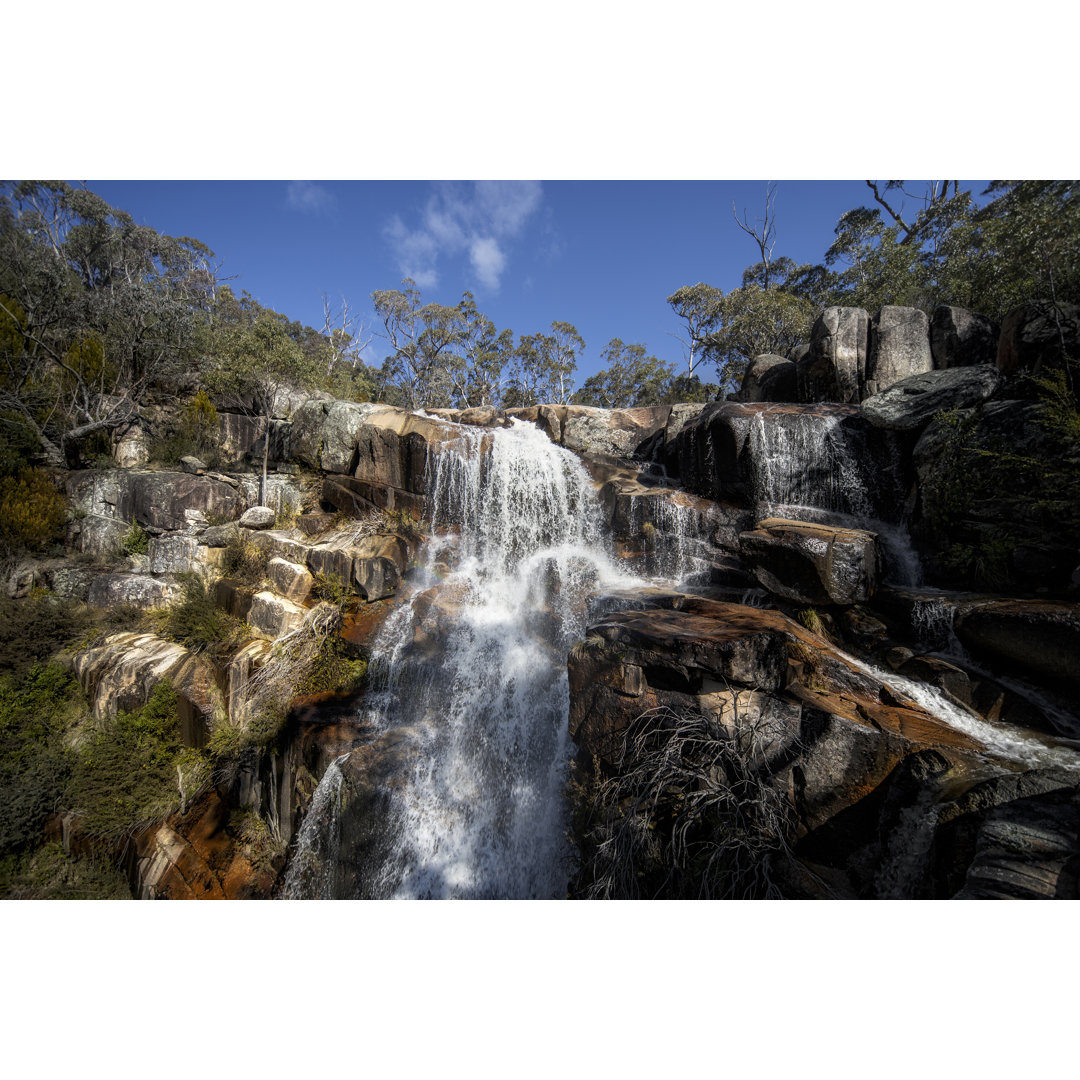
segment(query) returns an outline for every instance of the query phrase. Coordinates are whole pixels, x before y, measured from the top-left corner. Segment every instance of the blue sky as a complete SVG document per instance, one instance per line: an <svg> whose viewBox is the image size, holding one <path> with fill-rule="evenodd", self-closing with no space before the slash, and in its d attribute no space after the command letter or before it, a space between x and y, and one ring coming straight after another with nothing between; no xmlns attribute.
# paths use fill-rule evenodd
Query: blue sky
<svg viewBox="0 0 1080 1080"><path fill-rule="evenodd" d="M422 181L87 181L88 186L114 205L163 233L197 237L214 250L235 290L246 289L263 304L320 328L323 291L336 303L342 295L374 327L369 298L373 290L395 288L406 274L414 277L425 299L453 305L467 289L497 326L522 334L546 330L554 319L574 323L588 345L579 365L579 381L602 366L600 352L611 338L641 343L661 359L680 365L683 349L672 335L680 326L664 299L682 285L705 281L726 290L739 285L743 269L758 258L756 246L733 222L732 205L752 220L763 213L766 181L587 181L426 182ZM844 181L779 181L775 190L776 256L787 255L799 262L821 261L844 210L873 201L863 180ZM377 339L366 356L379 363L385 352Z"/></svg>

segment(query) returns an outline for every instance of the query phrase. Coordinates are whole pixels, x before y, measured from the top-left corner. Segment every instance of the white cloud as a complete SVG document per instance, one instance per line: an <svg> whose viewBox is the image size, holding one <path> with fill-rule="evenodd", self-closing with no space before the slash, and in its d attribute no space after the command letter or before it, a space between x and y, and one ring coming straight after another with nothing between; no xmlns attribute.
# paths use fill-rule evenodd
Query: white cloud
<svg viewBox="0 0 1080 1080"><path fill-rule="evenodd" d="M318 214L332 209L336 203L336 197L325 188L310 181L298 180L289 182L286 189L287 204L293 209L306 213Z"/></svg>
<svg viewBox="0 0 1080 1080"><path fill-rule="evenodd" d="M472 269L482 286L497 292L508 262L509 243L519 236L530 218L539 209L543 196L542 185L535 181L481 181L470 185L438 184L424 207L418 227L410 230L396 214L387 225L383 233L393 249L401 272L422 287L431 287L438 282L438 263L441 258L467 254Z"/></svg>
<svg viewBox="0 0 1080 1080"><path fill-rule="evenodd" d="M506 258L495 239L490 237L474 238L470 245L470 261L481 283L493 290L498 290L500 278L506 264Z"/></svg>

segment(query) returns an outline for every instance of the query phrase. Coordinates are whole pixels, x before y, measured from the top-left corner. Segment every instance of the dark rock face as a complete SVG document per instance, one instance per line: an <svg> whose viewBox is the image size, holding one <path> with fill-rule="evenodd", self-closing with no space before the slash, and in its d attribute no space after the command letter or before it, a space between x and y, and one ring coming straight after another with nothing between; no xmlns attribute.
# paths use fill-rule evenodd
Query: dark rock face
<svg viewBox="0 0 1080 1080"><path fill-rule="evenodd" d="M747 368L741 388L734 399L743 402L792 402L798 400L796 364L784 357L773 354L764 354L753 359Z"/></svg>
<svg viewBox="0 0 1080 1080"><path fill-rule="evenodd" d="M1005 381L997 370L987 365L939 371L929 371L904 378L862 402L862 415L875 427L898 431L915 429L930 421L937 412L948 409L973 407L988 399L1001 388Z"/></svg>
<svg viewBox="0 0 1080 1080"><path fill-rule="evenodd" d="M966 647L980 654L987 655L1036 679L1068 684L1080 690L1080 605L1042 602L1030 600L1004 600L961 605L956 614L954 625L957 636Z"/></svg>
<svg viewBox="0 0 1080 1080"><path fill-rule="evenodd" d="M853 604L863 602L873 595L879 581L882 563L876 535L863 530L845 529L778 519L766 519L754 530L740 535L740 552L751 567L760 584L774 594L799 604Z"/></svg>
<svg viewBox="0 0 1080 1080"><path fill-rule="evenodd" d="M930 323L930 343L935 369L946 369L996 363L1000 327L990 319L963 308L939 304L933 311Z"/></svg>
<svg viewBox="0 0 1080 1080"><path fill-rule="evenodd" d="M870 352L861 398L873 396L903 379L933 370L933 362L929 338L929 320L924 312L916 308L883 306L872 322Z"/></svg>
<svg viewBox="0 0 1080 1080"><path fill-rule="evenodd" d="M1051 370L1062 370L1065 365L1065 357L1080 357L1080 306L1068 303L1055 304L1051 301L1043 300L1024 304L1010 311L1002 323L997 355L997 366L1005 374L1010 376L1022 373L1039 375Z"/></svg>
<svg viewBox="0 0 1080 1080"><path fill-rule="evenodd" d="M808 402L819 401L857 403L863 398L870 347L870 315L862 308L830 307L825 309L812 328L808 354L798 365L799 400Z"/></svg>

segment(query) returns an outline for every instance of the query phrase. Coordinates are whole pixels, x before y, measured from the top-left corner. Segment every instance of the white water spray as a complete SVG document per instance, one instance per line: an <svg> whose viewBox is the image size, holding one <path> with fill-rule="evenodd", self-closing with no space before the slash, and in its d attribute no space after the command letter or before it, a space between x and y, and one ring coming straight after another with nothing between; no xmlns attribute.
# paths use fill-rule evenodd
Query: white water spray
<svg viewBox="0 0 1080 1080"><path fill-rule="evenodd" d="M377 733L408 729L412 747L405 779L391 788L379 856L363 866L360 883L347 895L412 898L558 898L564 896L568 873L562 793L571 751L567 729L569 698L566 671L567 649L584 635L588 601L598 590L643 584L617 568L605 544L599 502L589 476L575 455L553 444L533 425L519 424L493 431L462 428L459 438L428 459L429 506L433 535L447 535L446 543L431 542L428 568L376 646L382 679L365 710Z"/></svg>

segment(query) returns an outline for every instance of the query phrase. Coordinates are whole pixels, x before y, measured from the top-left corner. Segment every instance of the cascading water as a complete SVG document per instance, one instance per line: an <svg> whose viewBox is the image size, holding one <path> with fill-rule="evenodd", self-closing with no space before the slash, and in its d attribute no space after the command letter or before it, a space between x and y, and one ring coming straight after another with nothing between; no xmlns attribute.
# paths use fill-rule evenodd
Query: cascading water
<svg viewBox="0 0 1080 1080"><path fill-rule="evenodd" d="M334 895L379 898L555 898L564 896L568 873L562 793L571 751L567 731L566 651L584 635L588 600L598 589L641 584L616 567L604 539L599 503L588 474L574 454L556 446L533 425L519 424L493 431L462 428L459 438L428 459L428 487L432 532L447 535L447 543L431 542L428 567L374 647L373 666L381 670L381 685L369 696L365 719L380 733L404 732L404 776L388 786L377 857L365 858L350 886L336 885ZM326 875L308 874L316 889L291 871L285 895L322 896ZM309 849L328 845L302 832L292 866L310 863ZM333 776L319 784L313 808L327 785L341 783ZM347 828L341 840L343 861L349 841ZM349 774L348 754L340 767Z"/></svg>
<svg viewBox="0 0 1080 1080"><path fill-rule="evenodd" d="M922 582L922 569L905 527L889 519L889 505L901 502L897 478L891 474L890 463L877 463L857 430L844 423L846 416L822 411L776 412L764 410L754 413L749 431L755 500L762 516L774 516L843 527L865 529L877 533L883 552L887 579L898 585L913 586Z"/></svg>
<svg viewBox="0 0 1080 1080"><path fill-rule="evenodd" d="M629 529L634 534L651 534L653 543L646 561L649 574L677 585L689 586L709 582L710 567L717 551L711 541L717 525L716 508L712 505L701 507L681 501L678 492L663 490L652 494L630 496Z"/></svg>

